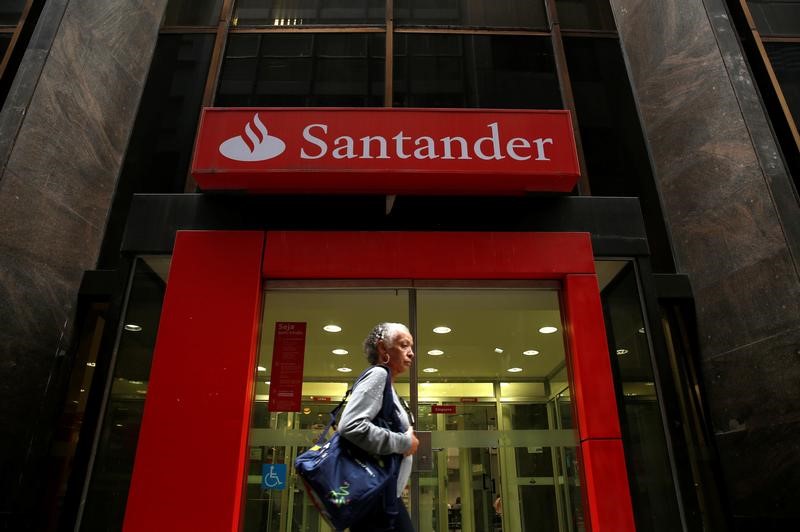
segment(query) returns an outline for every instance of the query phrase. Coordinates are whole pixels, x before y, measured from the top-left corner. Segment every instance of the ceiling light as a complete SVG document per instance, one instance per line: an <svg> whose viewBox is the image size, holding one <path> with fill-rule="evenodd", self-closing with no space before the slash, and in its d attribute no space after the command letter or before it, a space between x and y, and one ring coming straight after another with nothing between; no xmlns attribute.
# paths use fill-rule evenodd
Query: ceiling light
<svg viewBox="0 0 800 532"><path fill-rule="evenodd" d="M123 425L118 423L114 425L117 427L123 427Z"/></svg>
<svg viewBox="0 0 800 532"><path fill-rule="evenodd" d="M127 331L134 332L140 332L142 329L142 327L136 324L130 323L124 325L124 329Z"/></svg>
<svg viewBox="0 0 800 532"><path fill-rule="evenodd" d="M644 382L645 386L654 386L654 382Z"/></svg>
<svg viewBox="0 0 800 532"><path fill-rule="evenodd" d="M434 334L435 333L440 334L446 334L451 332L451 328L450 328L446 326L438 326L433 329Z"/></svg>
<svg viewBox="0 0 800 532"><path fill-rule="evenodd" d="M270 385L271 381L265 381L265 384Z"/></svg>
<svg viewBox="0 0 800 532"><path fill-rule="evenodd" d="M304 407L303 410L303 414L307 415L311 413L311 411L310 407Z"/></svg>
<svg viewBox="0 0 800 532"><path fill-rule="evenodd" d="M513 367L506 370L509 371L507 372L515 373L523 371L523 369L518 367Z"/></svg>
<svg viewBox="0 0 800 532"><path fill-rule="evenodd" d="M341 368L337 368L337 371L344 373L347 373L352 371L352 369L347 367L339 367Z"/></svg>
<svg viewBox="0 0 800 532"><path fill-rule="evenodd" d="M436 368L425 368L424 367L423 372L428 373L434 373L438 372L438 369Z"/></svg>
<svg viewBox="0 0 800 532"><path fill-rule="evenodd" d="M348 353L348 351L344 349L340 348L339 348L331 350L333 351L331 352L336 355L347 355Z"/></svg>
<svg viewBox="0 0 800 532"><path fill-rule="evenodd" d="M86 366L91 367L96 367L96 363L94 362L88 362L87 361Z"/></svg>
<svg viewBox="0 0 800 532"><path fill-rule="evenodd" d="M624 355L629 353L629 350L625 348L620 348L616 350L616 354L619 355Z"/></svg>
<svg viewBox="0 0 800 532"><path fill-rule="evenodd" d="M438 349L435 349L428 351L428 354L432 356L439 356L444 354L444 351Z"/></svg>
<svg viewBox="0 0 800 532"><path fill-rule="evenodd" d="M557 332L558 329L556 327L548 326L544 326L539 329L539 332L543 334L551 334Z"/></svg>
<svg viewBox="0 0 800 532"><path fill-rule="evenodd" d="M528 356L535 356L540 354L541 353L537 350L536 350L530 349L532 350L527 350L523 352L523 355Z"/></svg>
<svg viewBox="0 0 800 532"><path fill-rule="evenodd" d="M323 328L326 332L337 333L341 331L342 329L339 325L330 324L323 327Z"/></svg>
<svg viewBox="0 0 800 532"><path fill-rule="evenodd" d="M645 329L646 328L642 327L638 329L638 332L641 334L645 334Z"/></svg>
<svg viewBox="0 0 800 532"><path fill-rule="evenodd" d="M258 366L257 369L260 372L266 372L266 368L263 366Z"/></svg>
<svg viewBox="0 0 800 532"><path fill-rule="evenodd" d="M494 348L494 352L500 354L501 354L505 351L501 348L499 347L495 347L497 348Z"/></svg>

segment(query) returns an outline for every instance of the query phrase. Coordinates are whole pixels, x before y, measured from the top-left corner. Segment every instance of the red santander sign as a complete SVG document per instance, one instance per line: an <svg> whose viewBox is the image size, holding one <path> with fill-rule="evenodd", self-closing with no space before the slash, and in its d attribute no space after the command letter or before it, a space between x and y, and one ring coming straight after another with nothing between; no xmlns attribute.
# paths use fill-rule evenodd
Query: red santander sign
<svg viewBox="0 0 800 532"><path fill-rule="evenodd" d="M207 108L203 110L192 166L192 174L202 190L244 190L256 193L427 194L520 194L532 191L568 192L575 186L579 173L574 137L568 111L352 108Z"/></svg>

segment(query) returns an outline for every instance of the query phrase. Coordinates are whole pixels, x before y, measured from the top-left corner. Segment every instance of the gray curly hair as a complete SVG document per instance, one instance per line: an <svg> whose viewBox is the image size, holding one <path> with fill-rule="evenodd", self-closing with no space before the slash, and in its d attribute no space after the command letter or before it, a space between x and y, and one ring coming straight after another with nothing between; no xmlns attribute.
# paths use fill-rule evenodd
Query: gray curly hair
<svg viewBox="0 0 800 532"><path fill-rule="evenodd" d="M399 323L385 322L377 325L372 329L364 341L363 344L365 356L370 364L378 364L379 358L378 343L383 341L386 347L392 347L399 333L411 334L406 325Z"/></svg>

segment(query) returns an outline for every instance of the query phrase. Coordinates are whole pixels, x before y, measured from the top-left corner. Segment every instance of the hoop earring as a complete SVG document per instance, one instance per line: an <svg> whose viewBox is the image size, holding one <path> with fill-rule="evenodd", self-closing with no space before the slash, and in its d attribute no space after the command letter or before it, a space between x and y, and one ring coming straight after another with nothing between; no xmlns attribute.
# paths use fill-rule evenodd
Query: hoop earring
<svg viewBox="0 0 800 532"><path fill-rule="evenodd" d="M381 361L381 363L385 365L386 364L388 364L390 360L390 356L387 354L385 354L385 361L382 356Z"/></svg>

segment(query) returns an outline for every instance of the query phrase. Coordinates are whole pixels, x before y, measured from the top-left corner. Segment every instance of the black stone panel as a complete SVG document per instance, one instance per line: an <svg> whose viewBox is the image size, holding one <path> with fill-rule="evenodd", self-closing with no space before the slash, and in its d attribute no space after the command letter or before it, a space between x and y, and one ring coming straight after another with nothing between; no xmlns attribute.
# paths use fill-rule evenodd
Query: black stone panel
<svg viewBox="0 0 800 532"><path fill-rule="evenodd" d="M712 401L717 405L711 420L714 431L720 434L742 430L762 429L771 425L783 425L800 423L800 411L797 407L800 402L800 366L796 363L800 356L800 328L778 333L767 339L718 356L704 362L706 372L713 386L710 392ZM754 389L753 383L759 383L758 389Z"/></svg>
<svg viewBox="0 0 800 532"><path fill-rule="evenodd" d="M800 507L797 503L800 498L796 473L800 465L800 423L796 422L742 430L731 430L717 434L717 444L730 498L730 505L736 531L746 532L787 531L800 529Z"/></svg>
<svg viewBox="0 0 800 532"><path fill-rule="evenodd" d="M732 510L740 526L759 525L747 530L771 530L770 523L796 523L796 502L800 484L800 461L797 457L798 417L790 411L798 404L800 360L790 346L797 346L800 327L800 280L798 274L798 235L800 231L800 209L777 152L731 24L719 0L611 0L654 164L679 271L688 275L694 291L704 380L707 386L709 414L714 423Z"/></svg>
<svg viewBox="0 0 800 532"><path fill-rule="evenodd" d="M60 381L53 372L69 345L74 309L83 271L94 269L116 181L146 76L166 0L51 0L45 6L10 97L10 113L0 121L4 143L0 156L5 163L0 180L0 356L0 455L2 474L0 498L0 530L26 530L32 521L30 510L36 500L34 467L48 446L36 423L48 424L58 397L48 395L47 384Z"/></svg>

